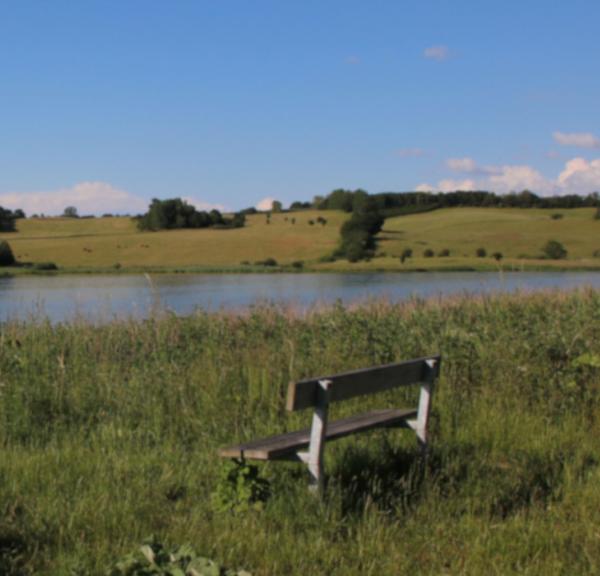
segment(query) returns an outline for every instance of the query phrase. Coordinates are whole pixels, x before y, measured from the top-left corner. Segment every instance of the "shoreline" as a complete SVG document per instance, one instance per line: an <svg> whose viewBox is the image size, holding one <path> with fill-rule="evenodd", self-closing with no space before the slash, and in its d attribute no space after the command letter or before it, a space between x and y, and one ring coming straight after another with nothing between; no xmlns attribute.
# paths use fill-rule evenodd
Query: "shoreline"
<svg viewBox="0 0 600 576"><path fill-rule="evenodd" d="M492 263L483 263L475 265L457 262L441 263L426 266L420 265L399 265L386 262L381 265L375 260L352 263L339 261L313 264L298 268L291 265L267 266L132 266L117 268L111 267L66 267L53 270L42 270L31 267L8 267L0 270L0 278L11 278L19 276L95 275L110 276L156 274L321 274L341 273L346 274L429 273L461 272L465 273L498 272L600 272L600 262L578 261L558 261L554 262L532 261L506 261L502 264Z"/></svg>

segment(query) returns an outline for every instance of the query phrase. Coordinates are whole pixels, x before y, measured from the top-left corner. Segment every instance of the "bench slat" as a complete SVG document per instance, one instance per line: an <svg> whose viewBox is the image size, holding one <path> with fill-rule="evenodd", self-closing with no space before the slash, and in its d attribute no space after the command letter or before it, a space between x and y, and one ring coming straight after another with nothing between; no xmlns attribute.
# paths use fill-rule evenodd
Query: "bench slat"
<svg viewBox="0 0 600 576"><path fill-rule="evenodd" d="M315 406L317 395L318 382L322 380L329 380L333 383L330 394L330 402L339 401L362 395L385 391L396 387L418 383L426 379L428 367L427 360L436 360L436 375L439 368L439 355L423 358L337 374L329 376L318 377L290 383L288 388L287 411L295 411Z"/></svg>
<svg viewBox="0 0 600 576"><path fill-rule="evenodd" d="M276 459L293 453L309 445L310 439L310 429L306 429L295 432L288 433L221 449L219 453L221 457L266 460ZM407 420L416 417L418 411L414 409L384 409L353 416L329 423L327 427L326 440L331 440L343 437L350 434L380 427L391 426L402 423Z"/></svg>

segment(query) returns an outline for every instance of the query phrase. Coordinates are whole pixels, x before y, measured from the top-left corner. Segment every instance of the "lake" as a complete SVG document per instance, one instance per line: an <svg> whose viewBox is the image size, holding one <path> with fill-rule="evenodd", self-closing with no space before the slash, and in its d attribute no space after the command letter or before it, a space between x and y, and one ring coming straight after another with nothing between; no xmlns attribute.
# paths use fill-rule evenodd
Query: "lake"
<svg viewBox="0 0 600 576"><path fill-rule="evenodd" d="M354 303L380 297L395 301L416 297L426 298L460 294L474 294L552 289L567 289L588 286L600 289L600 272L416 272L405 273L239 274L159 274L151 276L139 275L85 275L21 276L0 279L0 319L22 319L45 316L54 322L67 321L77 317L84 317L94 321L106 321L116 317L144 317L155 307L165 308L179 314L188 314L199 308L208 310L231 309L243 309L257 303L271 302L289 305L302 309L316 305L332 303L339 300L345 303Z"/></svg>

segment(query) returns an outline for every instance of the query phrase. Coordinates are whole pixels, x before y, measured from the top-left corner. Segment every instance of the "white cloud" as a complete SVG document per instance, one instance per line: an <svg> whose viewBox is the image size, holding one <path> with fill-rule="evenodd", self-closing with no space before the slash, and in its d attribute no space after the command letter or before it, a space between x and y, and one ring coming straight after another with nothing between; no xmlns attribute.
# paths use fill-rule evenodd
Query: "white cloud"
<svg viewBox="0 0 600 576"><path fill-rule="evenodd" d="M424 50L423 54L425 58L438 61L443 61L449 58L449 50L447 46L443 45L435 45L429 47Z"/></svg>
<svg viewBox="0 0 600 576"><path fill-rule="evenodd" d="M558 182L562 190L566 193L582 193L586 194L591 192L600 190L600 159L588 161L582 158L574 158L566 163L565 167L558 177Z"/></svg>
<svg viewBox="0 0 600 576"><path fill-rule="evenodd" d="M262 199L256 204L256 209L262 211L269 211L272 209L272 205L275 200L275 198L270 197L266 197Z"/></svg>
<svg viewBox="0 0 600 576"><path fill-rule="evenodd" d="M227 212L231 211L229 207L221 204L216 204L208 203L197 198L189 196L183 198L187 203L195 207L199 211L209 211L215 209L221 212Z"/></svg>
<svg viewBox="0 0 600 576"><path fill-rule="evenodd" d="M395 151L395 155L403 158L408 157L421 157L425 155L425 150L418 148L402 148Z"/></svg>
<svg viewBox="0 0 600 576"><path fill-rule="evenodd" d="M594 149L600 148L600 139L589 133L564 133L557 131L552 134L554 139L559 145Z"/></svg>
<svg viewBox="0 0 600 576"><path fill-rule="evenodd" d="M447 162L448 167L454 170L471 174L478 177L460 180L448 179L442 179L435 185L424 183L416 187L416 191L439 191L446 192L458 190L485 190L503 194L511 192L517 192L527 189L541 196L547 196L559 194L579 194L586 195L592 192L600 190L600 158L589 161L582 158L575 158L568 161L556 179L551 179L546 177L533 167L526 165L480 166L470 158L450 159Z"/></svg>
<svg viewBox="0 0 600 576"><path fill-rule="evenodd" d="M12 209L21 208L28 214L60 215L66 206L75 206L80 215L110 213L129 213L133 214L146 211L149 201L145 199L118 188L106 182L94 181L80 182L69 188L49 191L29 192L16 192L0 193L0 205Z"/></svg>

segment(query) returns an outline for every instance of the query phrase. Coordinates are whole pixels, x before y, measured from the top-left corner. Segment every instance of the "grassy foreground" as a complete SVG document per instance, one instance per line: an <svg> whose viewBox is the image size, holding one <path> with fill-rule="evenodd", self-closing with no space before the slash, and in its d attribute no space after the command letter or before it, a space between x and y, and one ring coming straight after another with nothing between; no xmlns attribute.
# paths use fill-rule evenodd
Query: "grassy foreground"
<svg viewBox="0 0 600 576"><path fill-rule="evenodd" d="M230 230L203 229L154 232L139 232L129 218L74 219L60 218L19 220L17 232L0 234L0 240L8 240L19 261L36 263L53 261L64 271L95 272L252 271L251 264L273 257L283 267L302 260L305 270L329 271L496 270L499 266L492 256L495 251L503 254L502 266L506 269L600 269L600 220L594 220L594 208L562 210L503 208L453 208L387 219L378 239L377 256L371 260L353 263L343 260L324 262L319 261L333 252L339 241L339 228L349 215L336 211L302 211L272 215L268 224L265 214L248 216L246 228ZM551 239L559 240L569 250L566 260L541 260L542 247ZM412 248L413 256L401 264L400 257L405 248ZM478 247L487 250L487 258L476 258ZM422 255L427 248L436 255L427 259ZM448 257L438 256L443 249L451 251ZM328 220L324 226L316 221L320 216ZM559 220L551 217L556 213L563 215ZM19 269L12 269L9 273L19 273ZM260 265L263 270L274 270Z"/></svg>
<svg viewBox="0 0 600 576"><path fill-rule="evenodd" d="M170 544L189 542L200 552L232 567L244 567L255 575L474 574L599 574L600 560L600 293L584 291L393 304L378 302L355 308L332 307L303 314L272 308L254 309L243 315L202 313L183 319L159 314L145 322L117 322L97 327L83 323L52 326L46 322L2 324L0 340L0 574L102 574L115 560L152 533ZM442 377L433 405L433 449L427 468L420 474L413 436L405 431L373 432L332 443L327 447L328 496L322 505L307 494L304 472L296 464L266 464L262 471L272 484L273 495L263 511L217 512L210 502L222 464L215 454L221 445L292 429L308 421L310 413L290 416L284 412L285 385L292 379L435 353L443 353ZM407 391L400 390L375 398L335 406L334 417L375 406L398 406L408 402Z"/></svg>

